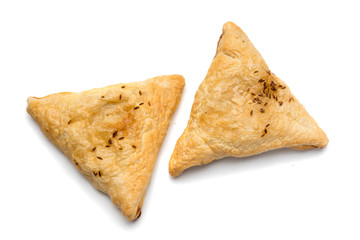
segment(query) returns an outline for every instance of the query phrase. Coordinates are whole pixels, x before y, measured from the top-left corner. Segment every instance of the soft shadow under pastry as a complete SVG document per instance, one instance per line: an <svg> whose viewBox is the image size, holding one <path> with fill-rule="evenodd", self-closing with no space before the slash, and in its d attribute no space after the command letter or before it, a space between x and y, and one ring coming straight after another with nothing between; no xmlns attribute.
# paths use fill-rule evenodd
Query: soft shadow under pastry
<svg viewBox="0 0 360 240"><path fill-rule="evenodd" d="M326 135L291 92L288 86L271 72L260 54L255 48L243 31L233 23L229 22L223 26L223 32L219 40L216 54L205 78L196 93L187 127L177 142L169 163L169 171L172 176L178 176L186 169L193 166L204 164L227 156L242 157L248 156L274 149L286 147L297 149L322 148L327 145L328 139Z"/></svg>
<svg viewBox="0 0 360 240"><path fill-rule="evenodd" d="M41 98L29 97L27 111L39 125L42 131L73 163L82 174L99 190L109 195L114 203L131 222L140 216L141 210L146 192L150 182L155 162L162 142L165 136L173 114L179 103L185 82L183 77L179 75L157 77L140 82L120 84L78 93L58 93Z"/></svg>

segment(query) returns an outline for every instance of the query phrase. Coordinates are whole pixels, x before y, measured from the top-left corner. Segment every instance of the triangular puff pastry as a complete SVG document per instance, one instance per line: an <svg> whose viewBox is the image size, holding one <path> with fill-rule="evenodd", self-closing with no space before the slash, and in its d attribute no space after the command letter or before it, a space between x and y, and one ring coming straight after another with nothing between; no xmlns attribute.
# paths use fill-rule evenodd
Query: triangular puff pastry
<svg viewBox="0 0 360 240"><path fill-rule="evenodd" d="M329 139L290 91L288 86L271 72L260 54L255 48L243 31L233 23L229 22L223 26L223 32L219 40L216 54L205 79L201 84L196 94L188 124L184 132L177 142L169 164L169 171L172 176L178 176L186 169L193 166L204 164L228 156L241 157L248 156L274 149L286 147L298 149L321 148L327 145Z"/></svg>
<svg viewBox="0 0 360 240"><path fill-rule="evenodd" d="M99 190L109 195L114 203L131 222L140 216L141 210L146 192L150 182L154 165L162 142L165 136L173 114L179 103L185 82L183 77L179 75L159 76L142 82L120 84L78 93L71 93L67 92L50 95L43 98L29 97L27 111L36 120L42 131L73 163L84 176Z"/></svg>

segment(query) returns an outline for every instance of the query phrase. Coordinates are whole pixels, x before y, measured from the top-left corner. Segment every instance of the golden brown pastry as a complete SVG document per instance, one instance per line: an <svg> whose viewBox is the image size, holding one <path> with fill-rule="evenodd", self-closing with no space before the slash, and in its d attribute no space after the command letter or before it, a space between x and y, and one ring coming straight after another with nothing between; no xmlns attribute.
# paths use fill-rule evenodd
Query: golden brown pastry
<svg viewBox="0 0 360 240"><path fill-rule="evenodd" d="M193 166L204 164L228 156L241 157L253 155L274 149L286 147L298 149L323 148L328 144L328 138L291 92L288 86L271 72L260 54L255 48L243 31L233 23L229 22L223 26L223 32L219 40L216 54L205 79L201 84L196 94L188 124L184 132L177 142L169 163L169 171L172 176L178 176L186 169Z"/></svg>
<svg viewBox="0 0 360 240"><path fill-rule="evenodd" d="M173 114L179 103L185 82L183 77L179 75L157 77L140 82L120 84L78 93L71 93L67 92L50 95L43 98L29 97L27 111L39 125L43 133L70 159L77 168L96 188L110 196L114 204L121 209L122 213L131 221L139 217L147 189L150 183L154 165L162 142L165 136Z"/></svg>

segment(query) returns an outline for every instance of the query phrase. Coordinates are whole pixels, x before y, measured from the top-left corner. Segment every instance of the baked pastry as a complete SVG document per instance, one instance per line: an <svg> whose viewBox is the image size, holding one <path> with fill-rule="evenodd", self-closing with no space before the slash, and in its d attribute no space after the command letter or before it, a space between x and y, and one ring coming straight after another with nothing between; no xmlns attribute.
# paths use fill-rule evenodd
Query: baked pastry
<svg viewBox="0 0 360 240"><path fill-rule="evenodd" d="M179 75L157 77L141 82L119 84L98 89L94 89L78 93L65 92L51 95L41 98L29 97L27 111L39 125L42 131L73 163L82 174L99 190L109 195L114 203L130 221L137 219L140 215L146 191L150 183L154 165L161 145L165 136L173 114L179 103L185 82L183 77Z"/></svg>
<svg viewBox="0 0 360 240"><path fill-rule="evenodd" d="M297 149L322 148L327 145L328 139L326 135L291 92L288 86L271 72L260 54L255 48L243 31L233 23L229 22L223 26L223 31L218 43L216 54L205 78L196 93L187 127L177 142L169 163L169 171L172 176L178 176L186 169L193 166L204 164L227 156L242 157L253 155L274 149L286 147Z"/></svg>

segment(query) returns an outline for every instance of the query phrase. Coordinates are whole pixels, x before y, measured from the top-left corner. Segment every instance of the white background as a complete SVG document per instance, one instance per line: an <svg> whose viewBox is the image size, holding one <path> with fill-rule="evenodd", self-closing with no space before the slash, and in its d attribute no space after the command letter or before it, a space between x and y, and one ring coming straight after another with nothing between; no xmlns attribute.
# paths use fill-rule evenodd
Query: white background
<svg viewBox="0 0 360 240"><path fill-rule="evenodd" d="M359 111L360 69L360 21L358 1L180 1L176 3L169 1L10 1L0 1L0 54L1 108L0 231L0 239L236 239L360 239L360 168L359 147L360 125ZM42 96L63 91L80 91L122 82L138 81L164 74L182 74L187 82L180 105L175 114L159 154L140 220L129 223L106 195L97 191L45 137L25 110L27 96ZM243 29L264 57L272 71L289 85L292 91L327 134L330 140L327 149L302 151L282 149L243 159L229 158L191 169L174 180L168 173L168 162L176 142L186 125L196 89L204 78L214 55L223 24L231 20Z"/></svg>

